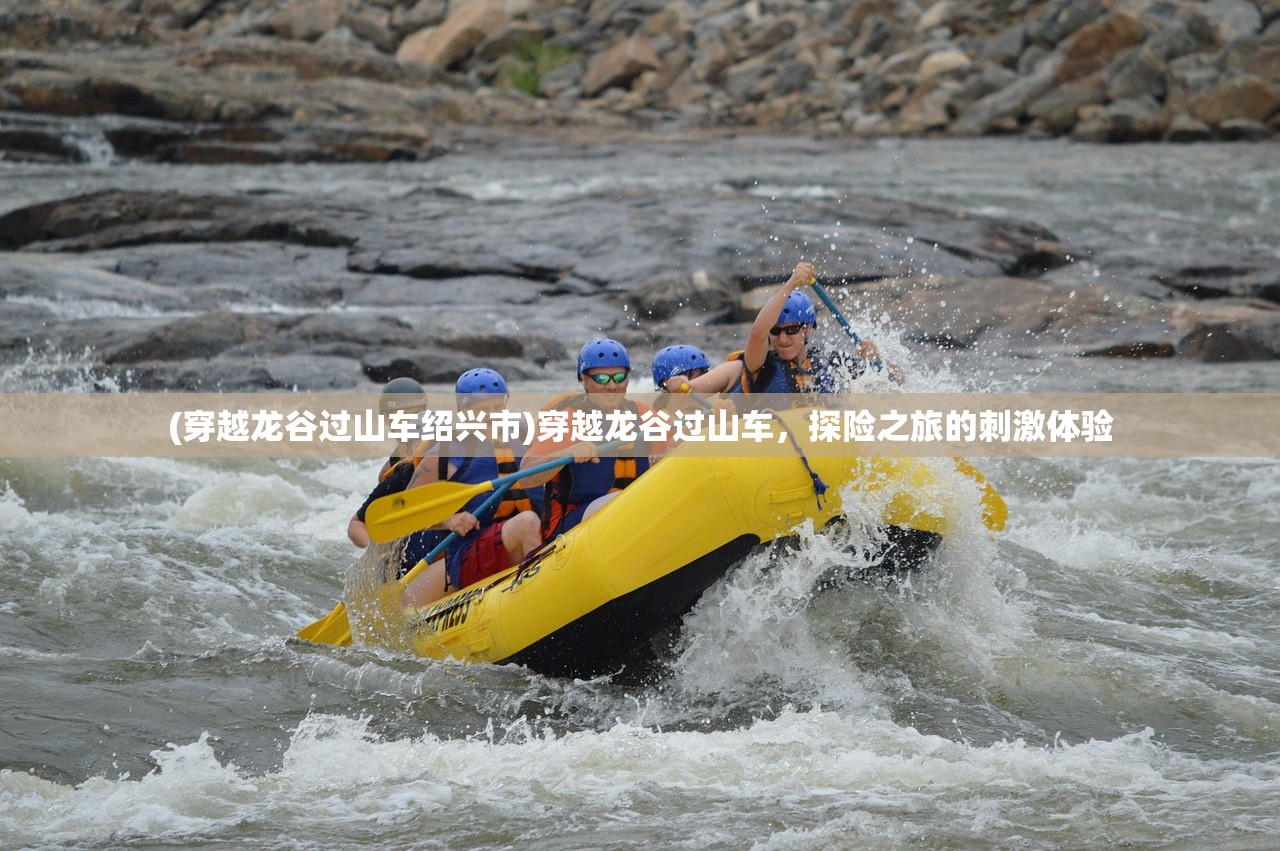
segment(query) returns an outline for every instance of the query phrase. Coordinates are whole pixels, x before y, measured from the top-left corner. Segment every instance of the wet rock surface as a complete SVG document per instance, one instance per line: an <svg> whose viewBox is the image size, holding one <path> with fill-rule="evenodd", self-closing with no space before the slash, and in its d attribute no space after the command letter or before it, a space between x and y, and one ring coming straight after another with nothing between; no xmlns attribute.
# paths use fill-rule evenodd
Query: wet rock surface
<svg viewBox="0 0 1280 851"><path fill-rule="evenodd" d="M372 387L401 374L442 385L481 362L517 381L559 386L572 376L572 357L587 334L607 333L632 346L640 369L663 344L697 342L715 356L739 347L758 306L799 258L818 258L824 281L860 323L870 317L899 344L921 352L984 351L1004 357L1028 353L1226 361L1274 359L1280 352L1280 267L1262 229L1242 243L1243 227L1125 221L1127 235L1164 226L1174 246L1146 247L1132 238L1106 238L1106 224L1093 231L1094 245L1027 220L868 194L809 197L803 191L776 196L759 187L766 175L726 180L710 189L632 186L530 198L492 198L428 182L394 196L348 193L296 196L257 189L191 192L110 189L20 205L0 215L0 367L56 353L104 387L155 390ZM604 162L640 146L569 144L542 139L536 145L543 162L594 157ZM487 139L485 157L501 162L529 148L518 136ZM825 251L835 225L839 231L839 255Z"/></svg>

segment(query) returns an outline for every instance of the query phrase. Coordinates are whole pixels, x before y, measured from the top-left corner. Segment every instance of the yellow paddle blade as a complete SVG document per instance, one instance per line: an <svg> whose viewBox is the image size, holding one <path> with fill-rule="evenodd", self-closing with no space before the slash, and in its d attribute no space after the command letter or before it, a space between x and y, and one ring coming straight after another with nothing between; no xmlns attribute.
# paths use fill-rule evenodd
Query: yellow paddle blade
<svg viewBox="0 0 1280 851"><path fill-rule="evenodd" d="M327 616L298 631L297 637L310 642L338 646L350 646L352 642L352 635L349 617L344 604L340 602ZM402 577L398 581L401 587L405 587L429 565L424 558Z"/></svg>
<svg viewBox="0 0 1280 851"><path fill-rule="evenodd" d="M1008 512L1006 503L994 487L978 469L965 459L954 458L955 466L961 473L974 479L981 489L980 499L983 506L983 520L988 529L992 531L1003 531L1007 522Z"/></svg>
<svg viewBox="0 0 1280 851"><path fill-rule="evenodd" d="M348 646L352 643L350 623L344 603L339 603L328 615L300 630L295 634L300 638L309 642L339 646Z"/></svg>
<svg viewBox="0 0 1280 851"><path fill-rule="evenodd" d="M458 511L473 497L491 491L494 483L487 482L471 485L452 482L440 482L383 497L371 503L366 511L365 524L371 540L384 543L436 525Z"/></svg>

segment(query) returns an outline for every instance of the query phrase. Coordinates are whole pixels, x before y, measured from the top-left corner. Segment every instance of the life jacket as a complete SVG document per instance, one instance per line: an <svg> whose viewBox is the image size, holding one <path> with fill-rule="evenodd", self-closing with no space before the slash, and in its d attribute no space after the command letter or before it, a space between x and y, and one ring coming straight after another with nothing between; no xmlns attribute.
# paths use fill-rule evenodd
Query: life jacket
<svg viewBox="0 0 1280 851"><path fill-rule="evenodd" d="M425 456L430 444L425 442L417 445L409 457L392 456L390 466L381 477L379 483L356 513L357 518L364 521L367 508L376 498L405 490L418 466ZM404 552L397 573L397 577L402 577L444 540L447 532L427 529L415 532L406 537Z"/></svg>
<svg viewBox="0 0 1280 851"><path fill-rule="evenodd" d="M616 456L611 467L603 457L600 462L571 463L563 466L545 486L542 513L543 539L548 540L580 523L582 513L593 500L610 493L625 489L650 467L647 446L642 439L635 442L635 457ZM584 394L570 394L552 403L551 408L558 410L572 410L581 404ZM623 407L639 419L641 408L636 403L624 400Z"/></svg>
<svg viewBox="0 0 1280 851"><path fill-rule="evenodd" d="M411 451L407 456L393 455L389 457L386 469L380 477L379 481L384 481L391 476L393 470L401 464L406 463L410 464L412 469L416 468L431 447L433 441L419 441L413 446Z"/></svg>
<svg viewBox="0 0 1280 851"><path fill-rule="evenodd" d="M745 366L745 349L729 354L728 361L741 361L744 367L740 379L729 391L735 393L778 394L824 392L834 392L834 377L831 373L830 364L822 359L820 354L810 350L799 363L783 362L775 350L769 350L760 369L753 375Z"/></svg>
<svg viewBox="0 0 1280 851"><path fill-rule="evenodd" d="M469 484L478 484L517 472L519 468L519 461L509 445L494 443L492 454L468 457L440 458L440 480ZM517 481L508 490L489 520L481 518L482 527L506 520L523 511L535 509L529 493ZM472 498L459 510L473 512L489 497L488 492ZM453 476L448 475L447 466L451 461L456 468Z"/></svg>

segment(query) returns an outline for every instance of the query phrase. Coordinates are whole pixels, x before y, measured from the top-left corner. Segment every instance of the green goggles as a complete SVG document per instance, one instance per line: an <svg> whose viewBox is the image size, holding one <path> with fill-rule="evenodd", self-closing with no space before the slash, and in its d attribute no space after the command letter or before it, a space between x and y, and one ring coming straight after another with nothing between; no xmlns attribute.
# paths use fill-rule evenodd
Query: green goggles
<svg viewBox="0 0 1280 851"><path fill-rule="evenodd" d="M614 373L594 373L587 376L597 384L602 386L606 386L612 382L619 385L627 381L629 376L629 371L622 371Z"/></svg>

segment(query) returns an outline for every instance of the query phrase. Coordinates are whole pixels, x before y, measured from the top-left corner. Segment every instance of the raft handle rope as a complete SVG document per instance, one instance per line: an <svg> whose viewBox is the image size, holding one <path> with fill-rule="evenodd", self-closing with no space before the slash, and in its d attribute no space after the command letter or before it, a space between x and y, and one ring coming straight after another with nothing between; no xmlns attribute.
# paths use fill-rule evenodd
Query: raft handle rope
<svg viewBox="0 0 1280 851"><path fill-rule="evenodd" d="M795 450L811 479L815 493L818 511L824 510L824 496L829 487L813 469L808 460L806 455L792 433L787 427L785 423L775 410L766 408L766 412L773 416Z"/></svg>
<svg viewBox="0 0 1280 851"><path fill-rule="evenodd" d="M555 552L564 540L564 534L561 534L543 543L528 554L523 561L519 564L506 587L501 590L505 592L513 589L519 585L524 575L535 568L544 560Z"/></svg>

